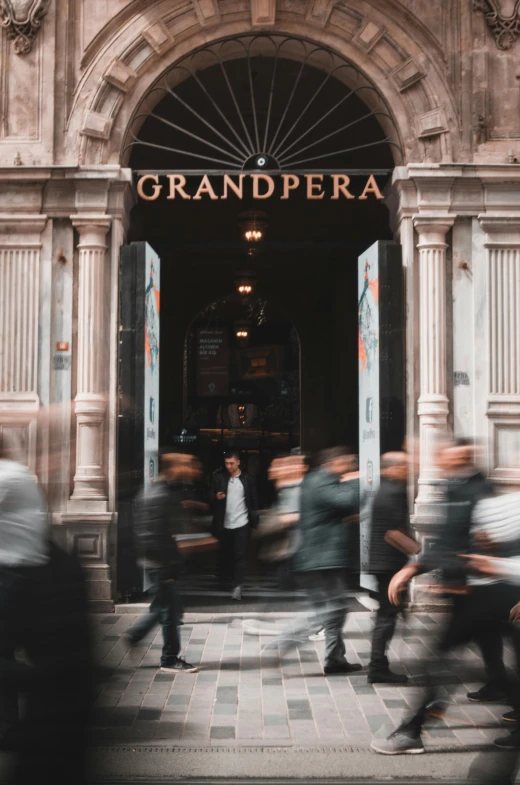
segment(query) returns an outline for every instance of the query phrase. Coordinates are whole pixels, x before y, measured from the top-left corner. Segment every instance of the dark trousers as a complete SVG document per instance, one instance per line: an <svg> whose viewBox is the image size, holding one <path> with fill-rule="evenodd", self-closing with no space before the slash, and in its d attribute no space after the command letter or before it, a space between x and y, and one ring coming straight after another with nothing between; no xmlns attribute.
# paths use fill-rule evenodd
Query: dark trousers
<svg viewBox="0 0 520 785"><path fill-rule="evenodd" d="M372 637L372 642L371 657L369 665L369 671L376 672L386 671L389 666L388 660L386 654L387 648L395 632L395 628L398 614L402 611L402 605L396 606L392 605L388 597L388 589L390 581L394 573L384 573L376 575L379 606L376 616Z"/></svg>
<svg viewBox="0 0 520 785"><path fill-rule="evenodd" d="M310 571L298 574L298 583L304 588L312 611L303 617L298 616L277 636L270 641L268 646L279 646L281 651L285 652L307 641L309 635L322 628L325 632L325 642L324 663L325 667L344 663L346 651L343 636L343 628L346 620L348 607L347 603L345 573L340 569Z"/></svg>
<svg viewBox="0 0 520 785"><path fill-rule="evenodd" d="M86 779L87 726L93 698L93 669L86 593L81 566L74 557L50 544L48 564L42 567L0 569L0 688L2 716L6 745L13 744L18 753L13 780L16 785L27 785L41 781L62 785L72 782L83 785ZM21 646L31 665L15 661L13 654ZM23 717L18 717L18 699L22 694L24 698Z"/></svg>
<svg viewBox="0 0 520 785"><path fill-rule="evenodd" d="M9 742L17 728L19 721L19 696L31 681L33 668L15 659L15 650L20 647L34 651L35 621L33 616L35 608L34 597L41 594L43 568L35 567L26 568L0 568L0 741Z"/></svg>
<svg viewBox="0 0 520 785"><path fill-rule="evenodd" d="M149 570L149 578L152 585L151 591L154 595L148 614L144 615L127 631L133 642L138 642L153 628L158 624L162 626L163 644L161 659L161 665L170 665L175 661L179 654L181 646L179 631L179 624L183 611L182 601L175 575L175 571L169 568Z"/></svg>
<svg viewBox="0 0 520 785"><path fill-rule="evenodd" d="M220 577L222 582L226 582L231 581L234 587L243 585L245 578L247 563L247 557L249 537L249 524L235 529L227 529L223 528L220 537Z"/></svg>
<svg viewBox="0 0 520 785"><path fill-rule="evenodd" d="M486 639L495 632L497 621L506 622L509 616L509 612L515 603L518 595L518 589L502 582L485 586L474 587L468 595L458 595L454 596L451 616L438 649L439 660L433 663L425 662L425 676L428 687L427 693L410 720L406 721L401 727L407 728L414 735L420 734L428 713L428 703L437 698L439 688L443 684L447 667L443 662L443 657L458 646L475 642L486 650ZM520 708L520 692L517 684L511 681L507 687L512 705Z"/></svg>

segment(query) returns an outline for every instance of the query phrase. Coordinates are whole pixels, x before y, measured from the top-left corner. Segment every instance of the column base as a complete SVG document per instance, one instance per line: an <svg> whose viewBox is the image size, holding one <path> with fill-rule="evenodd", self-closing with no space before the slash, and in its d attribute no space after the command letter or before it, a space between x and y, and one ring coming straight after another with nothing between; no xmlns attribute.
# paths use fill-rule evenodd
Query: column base
<svg viewBox="0 0 520 785"><path fill-rule="evenodd" d="M110 529L115 517L111 512L86 509L84 502L81 510L58 513L53 516L52 536L55 541L68 552L77 555L84 567L90 611L95 612L109 613L114 611L114 596L110 565L111 557L109 545Z"/></svg>
<svg viewBox="0 0 520 785"><path fill-rule="evenodd" d="M414 514L411 519L411 523L418 536L423 549L428 549L438 536L439 523L443 520L446 509L446 504L429 500L423 503L418 499L416 503ZM429 611L441 612L449 606L449 601L440 594L428 590L428 586L437 586L438 582L433 572L414 578L411 589L411 601L410 610L415 611Z"/></svg>

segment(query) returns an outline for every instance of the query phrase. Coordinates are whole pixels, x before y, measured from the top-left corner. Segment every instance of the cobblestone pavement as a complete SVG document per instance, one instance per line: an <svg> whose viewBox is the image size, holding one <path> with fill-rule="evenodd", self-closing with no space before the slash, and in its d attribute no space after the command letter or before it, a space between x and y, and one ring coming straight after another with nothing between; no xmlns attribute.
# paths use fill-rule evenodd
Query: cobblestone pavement
<svg viewBox="0 0 520 785"><path fill-rule="evenodd" d="M186 660L200 665L199 673L170 675L158 671L162 635L158 629L131 649L120 636L137 617L132 613L98 615L94 619L97 657L103 668L104 680L99 686L94 718L94 740L96 744L145 743L180 746L232 745L239 746L368 746L373 734L386 735L396 726L421 687L410 683L403 687L368 684L365 671L353 675L324 677L322 669L323 642L309 642L280 660L277 650L261 657L260 650L270 638L245 635L242 614L187 614L181 632ZM460 749L487 744L498 735L498 721L505 707L469 703L465 693L481 686L484 674L476 648L469 647L451 656L444 697L450 704L445 721L436 721L423 736L427 745ZM394 667L412 676L420 674L420 655L431 649L445 619L442 614L418 614L401 621L389 655ZM351 613L345 629L348 660L368 664L372 613ZM282 628L294 614L273 613L262 616L262 624Z"/></svg>

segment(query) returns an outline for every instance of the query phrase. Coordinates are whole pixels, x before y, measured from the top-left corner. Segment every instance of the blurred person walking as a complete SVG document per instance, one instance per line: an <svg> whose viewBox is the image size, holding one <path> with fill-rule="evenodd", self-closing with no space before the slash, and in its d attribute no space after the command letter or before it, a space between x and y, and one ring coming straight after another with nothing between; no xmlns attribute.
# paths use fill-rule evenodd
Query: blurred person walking
<svg viewBox="0 0 520 785"><path fill-rule="evenodd" d="M303 480L307 469L304 455L289 455L274 459L269 468L268 478L274 483L277 495L274 507L269 511L265 522L261 520L255 534L261 541L259 559L278 565L277 580L280 589L294 589L293 566L293 558L298 549L300 534L298 528L300 516L301 492Z"/></svg>
<svg viewBox="0 0 520 785"><path fill-rule="evenodd" d="M494 666L488 648L486 621L480 613L478 605L473 601L468 585L468 569L460 555L471 553L471 532L473 512L478 502L490 495L492 488L475 466L473 444L467 440L461 439L448 444L439 453L439 465L445 476L447 518L440 524L438 536L432 548L418 556L415 561L402 568L390 581L388 593L390 602L395 606L400 606L401 594L413 577L437 569L441 570L441 583L439 587L444 593L452 595L451 613L438 648L440 661L433 664L424 662L427 693L411 717L403 722L387 739L373 739L371 746L377 753L390 755L423 753L424 749L421 737L423 726L429 717L442 715L445 707L437 699L445 670L441 660L447 653L458 646L474 641L481 647L488 670Z"/></svg>
<svg viewBox="0 0 520 785"><path fill-rule="evenodd" d="M49 529L45 498L36 479L24 465L15 460L13 450L0 430L0 748L9 749L15 742L19 728L19 713L18 704L20 684L32 674L28 666L15 660L16 647L27 645L32 642L34 615L33 597L38 596L39 587L44 579L43 569L49 560Z"/></svg>
<svg viewBox="0 0 520 785"><path fill-rule="evenodd" d="M223 584L232 583L232 599L240 601L242 597L242 589L245 578L250 530L255 529L258 523L258 506L256 482L252 476L241 470L241 459L238 451L227 451L224 459L225 469L217 472L213 475L210 494L210 498L214 511L212 534L220 541L220 577Z"/></svg>
<svg viewBox="0 0 520 785"><path fill-rule="evenodd" d="M17 751L13 780L18 785L29 785L38 780L47 780L54 783L85 782L88 721L93 701L93 661L84 576L77 557L67 553L51 542L46 499L36 478L25 465L17 461L0 434L0 748ZM23 715L18 714L21 696L25 698ZM21 650L23 661L17 654Z"/></svg>
<svg viewBox="0 0 520 785"><path fill-rule="evenodd" d="M191 498L190 483L197 475L198 471L194 456L177 454L169 450L162 450L160 458L160 476L150 489L141 492L137 500L137 511L134 526L140 565L144 567L154 596L148 614L142 615L124 636L130 644L138 643L157 623L162 626L163 646L160 662L160 670L166 672L197 672L197 667L185 661L180 655L181 644L179 629L183 612L183 606L178 582L183 570L183 560L176 541L176 535L184 533L184 519L192 509L205 509L206 505Z"/></svg>
<svg viewBox="0 0 520 785"><path fill-rule="evenodd" d="M325 632L324 675L345 674L361 670L361 664L347 662L343 633L348 608L345 572L349 564L349 524L344 521L349 516L359 511L359 475L352 472L354 456L347 447L334 447L322 451L318 457L319 467L308 473L302 485L300 520L298 526L301 538L299 548L294 559L294 568L306 593L313 612L311 617L298 618L285 630L264 647L279 646L282 655L299 643L307 640L310 632L323 627Z"/></svg>
<svg viewBox="0 0 520 785"><path fill-rule="evenodd" d="M398 614L403 611L403 599L397 606L391 603L388 596L388 588L393 575L405 566L408 560L405 551L415 544L410 530L407 491L408 469L408 455L403 452L387 453L381 457L381 477L380 486L374 499L371 514L369 562L368 573L376 577L379 606L376 616L372 637L371 657L368 668L368 683L407 683L407 677L403 674L395 673L390 670L387 654L387 648L394 634Z"/></svg>

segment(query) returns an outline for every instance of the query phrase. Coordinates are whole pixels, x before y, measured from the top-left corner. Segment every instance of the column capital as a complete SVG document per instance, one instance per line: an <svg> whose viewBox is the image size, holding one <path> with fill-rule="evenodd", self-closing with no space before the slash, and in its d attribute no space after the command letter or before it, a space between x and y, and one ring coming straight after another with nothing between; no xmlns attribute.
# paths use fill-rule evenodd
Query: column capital
<svg viewBox="0 0 520 785"><path fill-rule="evenodd" d="M511 247L518 248L520 245L520 212L516 211L508 214L490 213L479 214L478 218L480 225L487 236L486 247Z"/></svg>
<svg viewBox="0 0 520 785"><path fill-rule="evenodd" d="M70 216L72 224L78 231L82 235L88 233L96 232L98 234L102 234L103 238L107 234L110 228L112 220L111 216L101 213L76 214Z"/></svg>
<svg viewBox="0 0 520 785"><path fill-rule="evenodd" d="M455 222L455 216L451 214L419 214L413 215L413 221L414 227L420 237L417 248L447 248L445 240L447 234Z"/></svg>

